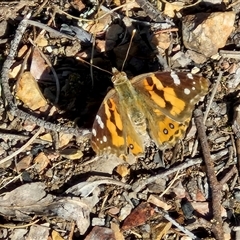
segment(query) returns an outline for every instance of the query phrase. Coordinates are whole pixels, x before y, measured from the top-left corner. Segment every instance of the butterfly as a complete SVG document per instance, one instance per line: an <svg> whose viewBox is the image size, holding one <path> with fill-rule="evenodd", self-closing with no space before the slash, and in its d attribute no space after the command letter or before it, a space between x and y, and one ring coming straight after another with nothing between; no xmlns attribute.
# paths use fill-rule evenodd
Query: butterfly
<svg viewBox="0 0 240 240"><path fill-rule="evenodd" d="M114 85L114 89L110 90L103 101L93 122L91 144L93 149L97 155L113 154L121 158L125 158L130 154L137 157L143 156L145 152L145 147L152 139L161 151L168 148L172 148L179 140L183 138L190 121L195 105L201 98L207 94L209 85L208 80L200 76L189 73L181 72L157 72L142 74L135 77L130 81L125 73L113 68L113 74L112 81Z"/></svg>

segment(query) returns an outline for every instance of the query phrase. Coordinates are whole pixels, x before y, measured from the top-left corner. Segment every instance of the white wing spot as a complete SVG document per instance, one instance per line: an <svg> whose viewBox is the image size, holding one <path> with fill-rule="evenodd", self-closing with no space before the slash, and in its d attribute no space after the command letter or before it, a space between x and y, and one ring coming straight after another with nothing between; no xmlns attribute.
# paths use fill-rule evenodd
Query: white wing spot
<svg viewBox="0 0 240 240"><path fill-rule="evenodd" d="M172 70L170 74L173 80L175 85L179 85L180 84L180 80L177 74L173 71Z"/></svg>
<svg viewBox="0 0 240 240"><path fill-rule="evenodd" d="M104 142L101 140L100 143L101 144Z"/></svg>
<svg viewBox="0 0 240 240"><path fill-rule="evenodd" d="M192 90L195 90L197 88L193 87L192 86Z"/></svg>
<svg viewBox="0 0 240 240"><path fill-rule="evenodd" d="M107 137L105 136L103 136L103 142L107 142Z"/></svg>
<svg viewBox="0 0 240 240"><path fill-rule="evenodd" d="M95 139L98 141L99 141L99 138Z"/></svg>
<svg viewBox="0 0 240 240"><path fill-rule="evenodd" d="M101 128L103 129L104 128L104 124L100 116L98 115L96 115L96 120L100 127Z"/></svg>
<svg viewBox="0 0 240 240"><path fill-rule="evenodd" d="M196 83L195 81L192 82L194 86Z"/></svg>
<svg viewBox="0 0 240 240"><path fill-rule="evenodd" d="M190 79L193 79L193 75L191 73L187 73L187 77Z"/></svg>
<svg viewBox="0 0 240 240"><path fill-rule="evenodd" d="M185 88L184 91L185 94L188 95L189 95L191 91L189 89Z"/></svg>
<svg viewBox="0 0 240 240"><path fill-rule="evenodd" d="M97 137L96 136L96 130L94 129L92 129L92 132L93 136Z"/></svg>

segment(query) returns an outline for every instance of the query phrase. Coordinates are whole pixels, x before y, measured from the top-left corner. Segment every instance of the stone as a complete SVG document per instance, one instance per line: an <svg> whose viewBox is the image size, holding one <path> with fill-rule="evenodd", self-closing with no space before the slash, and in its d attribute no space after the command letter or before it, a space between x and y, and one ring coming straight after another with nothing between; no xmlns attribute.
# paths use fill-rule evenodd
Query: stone
<svg viewBox="0 0 240 240"><path fill-rule="evenodd" d="M229 36L232 32L234 28L235 14L234 12L216 12L212 13L198 13L194 15L187 15L183 20L183 25L182 29L183 41L184 45L186 48L203 55L208 58L217 53L219 48L224 47Z"/></svg>

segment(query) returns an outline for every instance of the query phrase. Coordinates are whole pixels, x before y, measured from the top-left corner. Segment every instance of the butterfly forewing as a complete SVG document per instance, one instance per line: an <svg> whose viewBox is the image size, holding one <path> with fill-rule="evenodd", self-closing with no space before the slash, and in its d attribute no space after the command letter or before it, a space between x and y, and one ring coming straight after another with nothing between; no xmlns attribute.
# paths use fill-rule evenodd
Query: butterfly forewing
<svg viewBox="0 0 240 240"><path fill-rule="evenodd" d="M189 73L161 72L157 72L155 73L149 73L140 75L132 79L132 83L140 94L141 98L145 99L151 106L157 108L165 115L173 119L181 122L190 117L195 104L201 99L201 97L205 96L208 90L208 83L207 79L197 75L193 75Z"/></svg>

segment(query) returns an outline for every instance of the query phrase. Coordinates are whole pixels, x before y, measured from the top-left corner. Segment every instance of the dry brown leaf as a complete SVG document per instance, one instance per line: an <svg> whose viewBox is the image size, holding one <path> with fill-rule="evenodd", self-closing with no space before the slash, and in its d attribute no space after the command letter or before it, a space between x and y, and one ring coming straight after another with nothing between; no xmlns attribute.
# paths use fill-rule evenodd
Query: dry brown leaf
<svg viewBox="0 0 240 240"><path fill-rule="evenodd" d="M36 44L40 47L44 47L48 45L48 40L44 37L46 36L42 35L37 39Z"/></svg>
<svg viewBox="0 0 240 240"><path fill-rule="evenodd" d="M46 133L48 134L45 134L39 137L41 140L46 140L44 141L52 142L53 141L52 136L50 133Z"/></svg>
<svg viewBox="0 0 240 240"><path fill-rule="evenodd" d="M17 54L18 58L23 58L23 57L26 53L28 49L28 46L27 45L23 45L19 50Z"/></svg>
<svg viewBox="0 0 240 240"><path fill-rule="evenodd" d="M24 170L29 167L31 162L32 162L32 155L28 155L24 157L16 164L15 169L18 171Z"/></svg>
<svg viewBox="0 0 240 240"><path fill-rule="evenodd" d="M34 49L33 52L32 56L32 60L30 68L30 71L33 77L38 80L41 79L50 79L51 81L51 76L49 74L49 68L45 61L37 49Z"/></svg>
<svg viewBox="0 0 240 240"><path fill-rule="evenodd" d="M60 133L59 136L59 148L63 148L64 146L68 145L73 136L72 134L62 133Z"/></svg>
<svg viewBox="0 0 240 240"><path fill-rule="evenodd" d="M168 49L171 43L171 38L169 34L167 33L160 33L162 32L159 33L154 35L153 39L152 40L153 45L160 48L164 50Z"/></svg>
<svg viewBox="0 0 240 240"><path fill-rule="evenodd" d="M114 236L114 235L113 231L109 228L103 227L95 226L92 230L87 236L84 240L107 240L105 239L113 240L117 240Z"/></svg>
<svg viewBox="0 0 240 240"><path fill-rule="evenodd" d="M35 168L39 173L43 171L48 165L49 163L50 165L50 162L48 158L45 154L46 153L41 152L37 157L35 157L34 161L35 165L36 163Z"/></svg>
<svg viewBox="0 0 240 240"><path fill-rule="evenodd" d="M143 202L137 206L124 221L122 228L124 230L128 230L138 226L140 226L146 223L146 222L154 213L154 208L150 206L150 204L146 202Z"/></svg>
<svg viewBox="0 0 240 240"><path fill-rule="evenodd" d="M33 77L30 72L24 72L20 80L18 82L16 88L16 95L23 103L27 105L30 109L35 110L46 105L48 103L42 94L36 81Z"/></svg>
<svg viewBox="0 0 240 240"><path fill-rule="evenodd" d="M83 152L81 150L74 148L69 148L67 149L61 150L60 153L62 156L70 160L76 160L80 159L83 155Z"/></svg>
<svg viewBox="0 0 240 240"><path fill-rule="evenodd" d="M120 230L119 225L113 222L111 222L111 228L113 231L116 239L119 240L124 240L125 239L122 232Z"/></svg>
<svg viewBox="0 0 240 240"><path fill-rule="evenodd" d="M20 71L22 65L19 63L17 64L14 66L13 66L12 70L9 71L9 78L16 78Z"/></svg>
<svg viewBox="0 0 240 240"><path fill-rule="evenodd" d="M70 3L76 10L81 11L85 8L85 4L80 0L72 0Z"/></svg>
<svg viewBox="0 0 240 240"><path fill-rule="evenodd" d="M89 23L85 30L89 32L89 33L96 34L105 30L106 28L106 26L110 25L111 21L112 23L111 16L110 14L105 15L106 14L106 12L102 10L101 9L98 13L98 16L99 20L94 22L89 22ZM102 17L104 14L105 16L103 17ZM103 18L101 18L99 17L101 17Z"/></svg>
<svg viewBox="0 0 240 240"><path fill-rule="evenodd" d="M96 49L100 52L105 52L106 50L105 46L106 48L106 41L104 40L97 39L96 42Z"/></svg>
<svg viewBox="0 0 240 240"><path fill-rule="evenodd" d="M28 120L25 120L23 125L23 129L29 132L31 132L35 129L36 125L37 124L33 122Z"/></svg>
<svg viewBox="0 0 240 240"><path fill-rule="evenodd" d="M51 236L52 236L52 240L65 240L61 237L60 233L56 232L58 231L53 230Z"/></svg>
<svg viewBox="0 0 240 240"><path fill-rule="evenodd" d="M126 5L122 7L122 11L128 11L134 8L140 8L139 4L135 1L128 1ZM114 5L119 6L123 5L127 2L124 0L124 1L122 0L115 0L113 1Z"/></svg>
<svg viewBox="0 0 240 240"><path fill-rule="evenodd" d="M199 213L204 216L208 215L210 212L210 207L209 202L191 202L191 204L195 211ZM226 209L221 206L221 215L222 217L226 217L227 216Z"/></svg>
<svg viewBox="0 0 240 240"><path fill-rule="evenodd" d="M123 164L118 166L117 165L116 172L123 178L130 174L130 171L129 167Z"/></svg>
<svg viewBox="0 0 240 240"><path fill-rule="evenodd" d="M148 199L147 201L150 203L151 203L167 211L168 210L172 208L172 206L164 202L157 197L151 194Z"/></svg>
<svg viewBox="0 0 240 240"><path fill-rule="evenodd" d="M173 3L165 2L165 5L164 14L170 17L171 18L173 18L176 14L176 12L178 12L184 7L184 3L182 2L175 2Z"/></svg>
<svg viewBox="0 0 240 240"><path fill-rule="evenodd" d="M153 239L157 239L161 240L168 232L170 229L172 225L172 223L170 223L170 222L166 220L162 220L161 223L154 227L152 232L153 236Z"/></svg>
<svg viewBox="0 0 240 240"><path fill-rule="evenodd" d="M117 207L113 207L109 209L108 212L109 214L114 215L118 214L120 211L121 210Z"/></svg>

